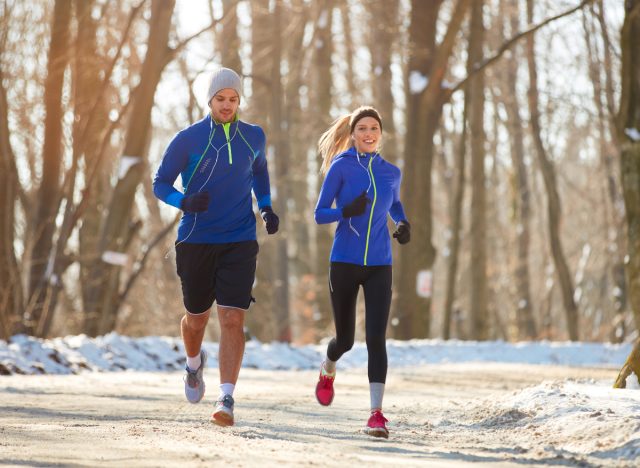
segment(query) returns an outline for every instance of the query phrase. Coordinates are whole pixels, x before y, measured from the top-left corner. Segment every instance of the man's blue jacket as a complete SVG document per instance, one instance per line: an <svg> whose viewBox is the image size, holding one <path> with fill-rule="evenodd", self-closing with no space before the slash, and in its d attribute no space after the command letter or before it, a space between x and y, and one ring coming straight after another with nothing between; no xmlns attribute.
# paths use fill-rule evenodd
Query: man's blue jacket
<svg viewBox="0 0 640 468"><path fill-rule="evenodd" d="M176 134L166 150L153 182L154 193L161 200L168 204L179 208L184 197L197 192L209 191L210 201L207 211L199 213L184 213L178 229L178 241L193 243L209 243L213 244L256 240L256 221L252 206L251 190L255 194L259 208L271 206L270 187L265 150L265 135L261 127L237 120L226 124L218 124L208 115L201 120ZM174 182L180 174L182 179L183 193L174 188Z"/></svg>

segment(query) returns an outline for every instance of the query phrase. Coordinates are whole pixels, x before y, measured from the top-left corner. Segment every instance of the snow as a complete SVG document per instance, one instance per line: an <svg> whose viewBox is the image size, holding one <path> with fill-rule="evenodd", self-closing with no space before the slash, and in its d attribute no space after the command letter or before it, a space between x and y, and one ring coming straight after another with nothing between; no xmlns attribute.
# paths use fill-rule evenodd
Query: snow
<svg viewBox="0 0 640 468"><path fill-rule="evenodd" d="M148 337L134 338L112 333L94 339L83 335L44 340L24 335L16 335L7 342L0 340L0 374L74 374L86 371L114 371L123 370L146 371L167 371L181 369L184 365L184 353L181 339L176 337ZM390 367L408 367L432 364L463 362L489 362L612 368L619 369L632 349L630 343L620 344L573 342L527 342L511 343L500 341L485 341L433 340L386 341ZM246 343L243 367L271 370L315 369L323 357L326 345L292 345L284 343L263 343L253 340ZM366 344L359 342L340 361L341 368L364 368L367 364ZM208 367L217 367L218 343L206 341L203 346L209 353Z"/></svg>
<svg viewBox="0 0 640 468"><path fill-rule="evenodd" d="M636 142L640 141L640 132L638 129L634 128L626 128L625 130L625 134L631 139Z"/></svg>
<svg viewBox="0 0 640 468"><path fill-rule="evenodd" d="M428 78L424 75L418 71L413 70L409 74L409 88L411 94L418 94L422 92L426 88L428 84Z"/></svg>
<svg viewBox="0 0 640 468"><path fill-rule="evenodd" d="M553 454L560 459L584 456L613 463L634 462L640 455L640 387L635 375L631 374L627 380L627 389L612 389L613 380L577 379L547 380L494 396L475 398L463 412L469 420L444 429L451 431L481 430L483 434L502 434L507 426L520 451L527 452L542 443L544 452ZM112 333L96 338L79 335L44 340L18 334L6 342L0 340L0 374L86 374L94 372L181 371L185 363L183 346L180 338L154 336L134 338ZM438 375L437 366L472 366L476 370L501 364L507 372L517 372L517 365L566 366L606 370L613 375L622 366L631 350L632 343L615 344L576 342L529 342L509 343L501 341L478 342L433 340L386 341L391 372L432 373ZM284 343L263 343L254 340L247 342L242 367L268 371L316 370L324 355L327 344L309 345L292 345ZM366 374L367 358L366 344L359 342L339 361L340 372L355 368ZM203 344L209 355L208 367L217 368L218 343L208 341ZM432 420L434 430L452 422Z"/></svg>

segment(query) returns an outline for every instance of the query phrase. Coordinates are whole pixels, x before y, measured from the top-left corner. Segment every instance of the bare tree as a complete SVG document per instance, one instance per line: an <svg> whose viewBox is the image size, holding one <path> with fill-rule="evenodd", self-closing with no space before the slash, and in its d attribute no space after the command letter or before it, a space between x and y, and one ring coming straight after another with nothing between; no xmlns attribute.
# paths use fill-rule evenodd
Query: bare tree
<svg viewBox="0 0 640 468"><path fill-rule="evenodd" d="M6 90L3 84L4 78L2 68L0 65L0 221L0 276L3 280L0 286L0 339L7 339L14 331L16 326L19 322L22 309L22 286L20 278L20 271L14 249L15 235L15 207L18 196L18 176L15 164L15 155L10 140L10 135L8 123L8 106ZM7 42L4 33L0 38L3 44Z"/></svg>
<svg viewBox="0 0 640 468"><path fill-rule="evenodd" d="M640 59L640 44L637 39L640 32L640 0L628 0L625 4L625 18L621 33L622 68L621 73L621 81L622 85L617 123L617 136L621 145L621 162L622 186L626 210L628 249L628 260L626 264L626 271L629 288L629 296L635 319L636 327L640 329Z"/></svg>
<svg viewBox="0 0 640 468"><path fill-rule="evenodd" d="M411 91L407 97L404 176L402 184L402 198L408 217L413 220L412 231L413 241L400 249L400 262L398 276L398 297L394 315L399 321L397 336L403 339L428 336L430 329L431 297L418 296L415 285L418 274L421 270L432 275L436 252L432 242L433 222L432 218L431 169L434 148L433 137L438 127L443 105L448 97L442 86L448 63L457 35L470 4L470 0L460 0L456 4L442 42L436 46L436 27L441 1L423 1L413 0L412 5L409 38L409 81L407 88Z"/></svg>
<svg viewBox="0 0 640 468"><path fill-rule="evenodd" d="M397 45L399 34L399 0L375 0L366 3L369 10L371 28L368 28L368 40L371 57L373 94L374 104L381 113L384 120L384 157L388 160L395 163L401 156L396 135L396 126L394 116L394 110L397 106L392 93L392 75L391 68L394 49Z"/></svg>
<svg viewBox="0 0 640 468"><path fill-rule="evenodd" d="M277 252L275 283L276 300L273 309L274 313L275 337L278 341L290 342L292 338L291 333L289 275L289 261L287 249L287 238L291 231L291 225L287 218L287 207L291 191L287 182L289 166L289 148L283 124L284 114L282 95L284 96L281 71L282 49L283 6L281 1L276 0L272 14L272 40L273 46L270 78L271 88L271 131L273 142L276 180L279 185L274 202L276 212L280 213L282 220L281 224L282 230L275 240Z"/></svg>
<svg viewBox="0 0 640 468"><path fill-rule="evenodd" d="M512 163L515 170L515 198L514 202L517 245L517 263L515 278L517 296L516 321L519 339L534 339L536 334L531 293L529 262L529 256L531 213L531 196L528 171L525 159L524 132L524 124L520 112L521 105L516 88L518 79L519 57L513 52L507 60L500 82L504 99L504 106L506 111L510 142ZM501 0L502 14L506 14L510 25L510 30L512 34L519 30L519 20L520 12L517 4L510 5L511 10L507 11Z"/></svg>
<svg viewBox="0 0 640 468"><path fill-rule="evenodd" d="M451 323L453 316L453 308L456 295L456 283L461 246L462 222L462 210L466 183L465 179L467 138L468 134L467 119L470 96L466 86L465 88L464 105L462 119L462 127L455 155L454 172L455 181L450 211L451 221L450 234L448 247L449 253L447 266L445 298L442 329L442 337L446 340L451 339Z"/></svg>
<svg viewBox="0 0 640 468"><path fill-rule="evenodd" d="M32 251L29 285L29 299L23 324L25 333L36 334L44 313L52 313L48 309L53 292L52 288L61 280L53 275L52 247L55 230L55 219L61 199L61 189L60 182L63 150L62 143L62 123L63 119L62 96L64 81L64 73L69 60L68 44L69 40L69 28L72 15L72 0L56 0L53 15L44 98L46 110L45 125L45 138L42 153L42 180L38 192L35 222L35 241Z"/></svg>
<svg viewBox="0 0 640 468"><path fill-rule="evenodd" d="M222 24L221 33L216 40L220 46L223 66L239 71L242 70L242 66L239 53L240 47L240 41L237 30L238 25L237 6L237 0L223 0L223 9L225 13L225 18ZM210 8L213 8L213 3L210 3Z"/></svg>
<svg viewBox="0 0 640 468"><path fill-rule="evenodd" d="M125 138L124 155L120 162L121 173L112 195L103 228L100 234L100 250L102 254L100 266L102 282L99 289L99 304L98 320L88 323L87 332L91 335L101 334L114 329L120 304L120 275L123 264L114 259L113 253L126 253L135 234L140 226L139 222L131 221L131 214L135 192L142 178L145 152L150 124L150 117L155 91L163 70L169 61L173 58L175 51L168 47L168 39L172 15L175 4L174 0L160 1L156 0L152 3L148 47L141 74L139 84L134 92L132 112L135 118L130 119ZM122 258L116 254L115 259Z"/></svg>
<svg viewBox="0 0 640 468"><path fill-rule="evenodd" d="M613 75L609 35L605 19L602 0L592 5L590 11L583 14L583 24L588 61L589 77L593 86L593 93L597 114L597 127L599 135L600 168L603 174L603 179L608 197L604 201L607 212L606 220L608 240L606 247L608 252L606 256L609 272L614 286L611 297L616 313L612 324L610 339L614 342L623 342L626 333L625 314L627 307L627 296L623 257L626 250L623 233L624 219L623 201L617 176L616 160L620 151L615 130L615 112L613 100ZM602 57L599 53L599 38L602 42ZM596 30L600 27L600 35Z"/></svg>
<svg viewBox="0 0 640 468"><path fill-rule="evenodd" d="M312 63L310 82L312 107L314 111L314 129L320 129L326 128L330 121L330 113L332 102L332 89L333 83L331 70L332 66L333 45L332 32L334 0L321 0L316 3L316 16L314 37L312 45L314 52ZM316 287L316 306L317 310L314 315L318 318L315 325L322 334L331 322L331 307L329 299L328 281L329 267L329 254L331 247L331 228L327 225L316 226L316 260L315 265Z"/></svg>
<svg viewBox="0 0 640 468"><path fill-rule="evenodd" d="M528 98L531 128L535 148L547 193L547 207L549 238L553 259L559 281L566 319L566 324L569 337L572 341L578 340L578 310L574 298L574 288L572 279L565 256L560 233L561 223L561 201L558 193L555 169L542 140L542 132L539 113L537 69L535 59L535 44L533 35L528 35L527 40L527 60L529 71L529 85ZM527 18L529 23L533 23L533 0L527 0Z"/></svg>
<svg viewBox="0 0 640 468"><path fill-rule="evenodd" d="M487 271L486 200L485 147L486 137L484 126L484 109L485 105L484 92L484 71L475 74L469 85L470 98L469 103L469 116L471 159L471 224L470 228L471 258L470 311L470 337L479 340L487 340L489 332ZM467 68L469 73L481 62L483 55L482 51L484 40L483 9L484 1L477 0L472 4L471 11L470 31Z"/></svg>

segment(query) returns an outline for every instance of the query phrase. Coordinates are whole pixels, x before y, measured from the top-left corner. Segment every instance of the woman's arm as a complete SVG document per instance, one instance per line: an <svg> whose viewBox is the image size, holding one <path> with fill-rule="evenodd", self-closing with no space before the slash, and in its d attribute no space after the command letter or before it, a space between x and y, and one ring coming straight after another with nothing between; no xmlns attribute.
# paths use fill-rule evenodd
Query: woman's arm
<svg viewBox="0 0 640 468"><path fill-rule="evenodd" d="M332 208L332 205L342 185L342 176L339 167L334 163L328 171L321 188L318 201L315 210L315 220L317 224L325 224L335 222L342 219L342 210L339 208Z"/></svg>

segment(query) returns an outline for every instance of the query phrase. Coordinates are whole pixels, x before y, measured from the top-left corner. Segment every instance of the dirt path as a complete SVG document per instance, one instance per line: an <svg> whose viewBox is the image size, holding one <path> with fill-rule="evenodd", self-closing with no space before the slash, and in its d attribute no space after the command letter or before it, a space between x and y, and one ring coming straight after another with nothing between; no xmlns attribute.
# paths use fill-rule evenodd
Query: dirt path
<svg viewBox="0 0 640 468"><path fill-rule="evenodd" d="M553 465L576 466L621 466L617 463L563 454L552 448L553 441L529 428L511 425L512 420L485 413L487 400L498 401L517 390L549 380L572 378L613 379L616 371L604 370L497 364L424 365L414 369L390 370L385 401L385 413L390 420L390 440L372 439L360 432L368 415L368 388L365 369L340 372L336 385L337 395L331 408L320 408L312 395L317 372L242 370L236 394L236 427L220 428L209 422L213 399L217 394L217 372L211 368L206 374L211 389L199 405L187 404L182 395L182 373L89 373L77 376L18 376L0 377L0 465L17 466L301 466L360 466L373 463L394 466L462 467L480 462L492 466ZM494 424L481 423L494 416Z"/></svg>

